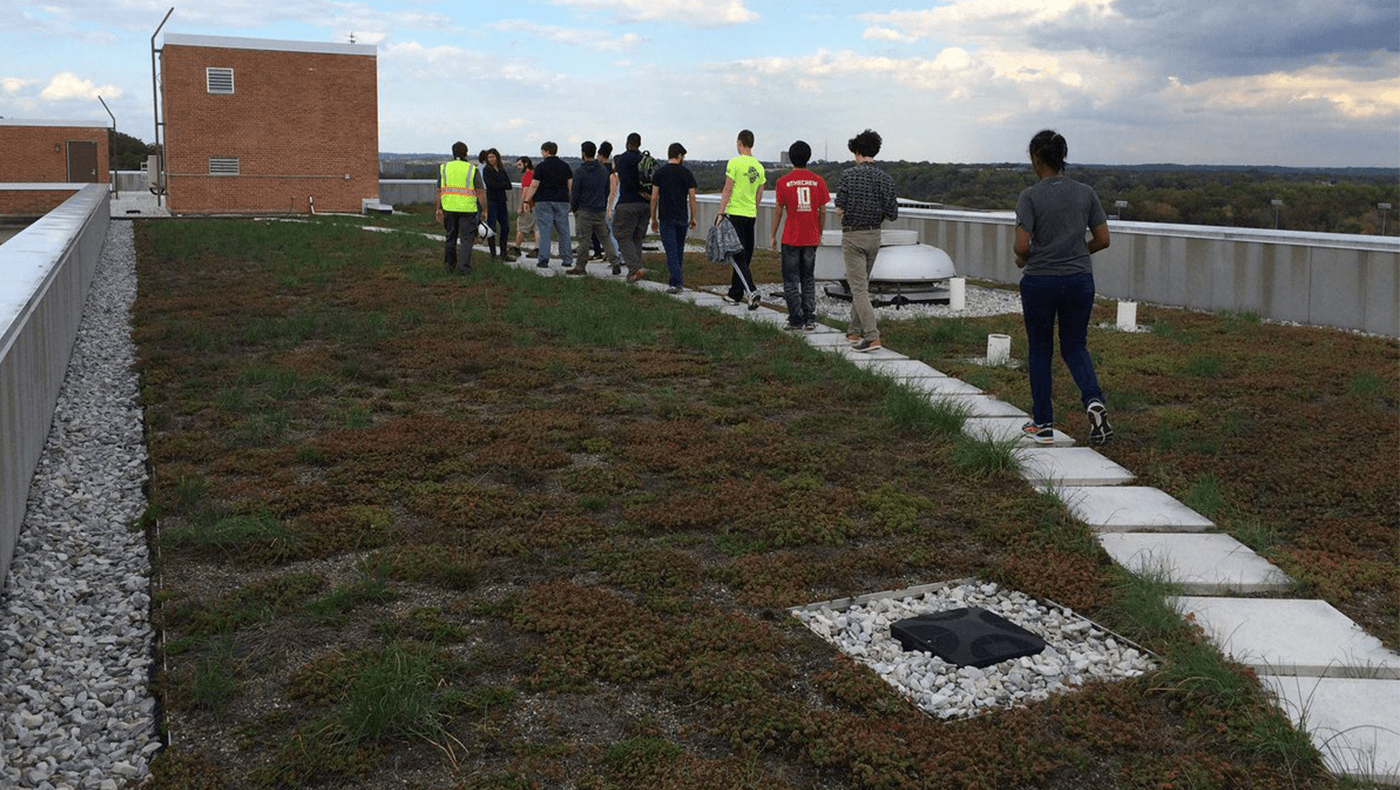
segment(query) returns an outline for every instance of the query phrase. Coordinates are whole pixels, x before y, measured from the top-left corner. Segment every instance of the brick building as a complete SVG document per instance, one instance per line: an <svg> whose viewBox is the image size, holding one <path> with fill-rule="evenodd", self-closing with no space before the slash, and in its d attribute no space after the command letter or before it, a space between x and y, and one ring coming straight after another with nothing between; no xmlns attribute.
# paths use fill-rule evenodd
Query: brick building
<svg viewBox="0 0 1400 790"><path fill-rule="evenodd" d="M256 213L361 212L365 200L378 201L377 59L375 46L166 34L160 53L161 92L168 208L174 213Z"/></svg>
<svg viewBox="0 0 1400 790"><path fill-rule="evenodd" d="M110 183L108 124L104 122L0 119L0 184L73 184ZM0 216L42 216L73 195L73 187L51 189L0 190Z"/></svg>

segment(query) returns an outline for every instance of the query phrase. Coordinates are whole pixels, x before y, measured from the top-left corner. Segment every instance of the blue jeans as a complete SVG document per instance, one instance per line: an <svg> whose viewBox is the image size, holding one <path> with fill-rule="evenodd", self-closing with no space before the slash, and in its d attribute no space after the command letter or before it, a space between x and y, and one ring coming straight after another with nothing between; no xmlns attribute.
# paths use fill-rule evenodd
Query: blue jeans
<svg viewBox="0 0 1400 790"><path fill-rule="evenodd" d="M1036 275L1023 276L1020 282L1020 292L1028 341L1028 370L1033 406L1033 419L1037 425L1051 425L1053 421L1051 360L1053 355L1055 326L1058 319L1060 340L1060 353L1080 391L1082 405L1087 406L1093 400L1103 401L1103 394L1098 384L1092 360L1087 348L1087 329L1094 303L1095 288L1092 272L1064 276Z"/></svg>
<svg viewBox="0 0 1400 790"><path fill-rule="evenodd" d="M780 253L781 271L785 299L789 315L789 323L794 326L798 326L815 323L815 283L814 272L817 247L782 244Z"/></svg>
<svg viewBox="0 0 1400 790"><path fill-rule="evenodd" d="M663 219L658 221L658 229L666 256L669 277L668 285L672 287L681 287L683 283L683 255L685 242L688 230L688 220L667 220Z"/></svg>
<svg viewBox="0 0 1400 790"><path fill-rule="evenodd" d="M569 204L565 202L539 202L534 205L539 237L538 263L549 264L550 253L556 231L559 239L560 257L564 267L571 267L573 259L569 226Z"/></svg>
<svg viewBox="0 0 1400 790"><path fill-rule="evenodd" d="M504 256L506 245L510 239L509 214L507 200L503 197L498 200L488 200L486 225L495 231L497 240L499 240L502 253Z"/></svg>

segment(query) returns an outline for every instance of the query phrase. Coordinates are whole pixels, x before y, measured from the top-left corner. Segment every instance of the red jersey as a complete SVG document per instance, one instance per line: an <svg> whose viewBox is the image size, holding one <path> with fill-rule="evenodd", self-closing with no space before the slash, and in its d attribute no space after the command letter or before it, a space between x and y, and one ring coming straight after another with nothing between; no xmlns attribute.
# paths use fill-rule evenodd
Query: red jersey
<svg viewBox="0 0 1400 790"><path fill-rule="evenodd" d="M781 243L794 246L818 246L821 242L821 232L818 224L819 212L823 211L830 198L827 186L821 177L806 169L794 169L776 181L775 197L777 204L784 207L785 215Z"/></svg>

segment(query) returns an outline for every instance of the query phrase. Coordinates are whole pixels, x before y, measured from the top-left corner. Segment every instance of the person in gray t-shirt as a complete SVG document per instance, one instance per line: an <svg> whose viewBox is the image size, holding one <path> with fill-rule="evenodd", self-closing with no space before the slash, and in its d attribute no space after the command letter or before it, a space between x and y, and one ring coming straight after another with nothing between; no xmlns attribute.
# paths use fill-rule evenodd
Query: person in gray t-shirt
<svg viewBox="0 0 1400 790"><path fill-rule="evenodd" d="M1106 406L1087 347L1087 328L1094 304L1094 283L1090 255L1110 245L1107 217L1094 190L1063 175L1068 146L1063 135L1045 129L1034 136L1029 147L1032 165L1040 180L1019 195L1016 210L1017 222L1014 249L1017 265L1024 269L1020 289L1028 342L1028 370L1033 406L1033 420L1022 427L1025 437L1042 444L1053 443L1052 362L1055 328L1058 320L1061 354L1078 388L1090 422L1089 444L1102 445L1112 437Z"/></svg>

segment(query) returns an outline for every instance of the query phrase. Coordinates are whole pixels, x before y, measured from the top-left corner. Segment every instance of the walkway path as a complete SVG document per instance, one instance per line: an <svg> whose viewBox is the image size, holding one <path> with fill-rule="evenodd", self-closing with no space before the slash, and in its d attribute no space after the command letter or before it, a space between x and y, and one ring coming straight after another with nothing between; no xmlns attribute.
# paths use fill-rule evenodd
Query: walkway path
<svg viewBox="0 0 1400 790"><path fill-rule="evenodd" d="M1018 451L1020 474L1032 485L1054 489L1075 516L1097 533L1102 546L1117 562L1137 573L1159 573L1187 593L1172 599L1179 611L1195 620L1227 656L1254 670L1294 722L1308 733L1330 769L1342 775L1400 787L1400 658L1336 609L1321 600L1246 596L1260 593L1285 594L1294 588L1294 580L1232 537L1218 531L1214 523L1158 489L1131 485L1133 473L1057 430L1053 446L1027 445ZM996 439L1017 436L1027 413L921 362L887 348L864 354L852 351L842 332L822 327L823 331L799 335L809 344L929 393L929 398L953 400L967 407L966 435ZM743 319L780 325L786 321L786 312L725 304L718 294L687 289L674 297ZM561 268L537 269L532 258L515 264L544 275L562 275ZM605 279L624 280L598 265L590 273ZM665 284L643 280L636 286L663 292Z"/></svg>

